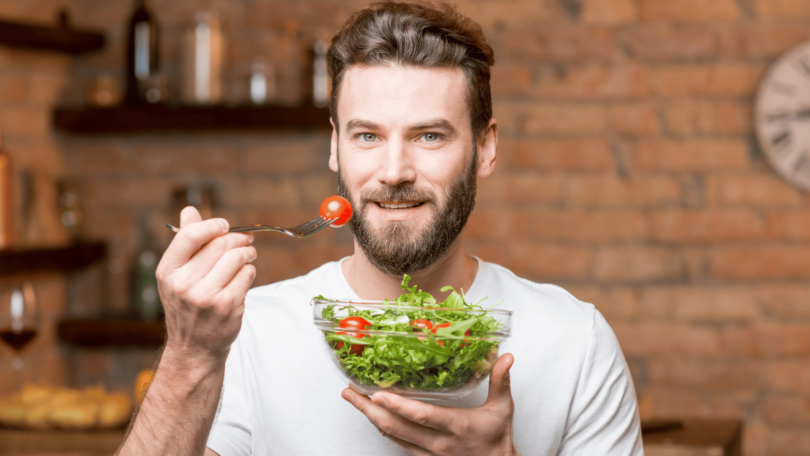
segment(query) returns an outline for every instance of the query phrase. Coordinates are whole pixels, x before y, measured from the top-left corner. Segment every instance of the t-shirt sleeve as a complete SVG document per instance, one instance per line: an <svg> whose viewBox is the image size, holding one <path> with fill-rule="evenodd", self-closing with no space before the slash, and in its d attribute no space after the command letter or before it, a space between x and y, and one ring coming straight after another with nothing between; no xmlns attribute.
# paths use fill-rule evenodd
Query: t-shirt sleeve
<svg viewBox="0 0 810 456"><path fill-rule="evenodd" d="M595 311L593 328L587 352L568 418L567 427L557 454L561 456L578 455L644 455L640 431L639 416L633 382L626 362L618 342L611 328L599 312Z"/></svg>
<svg viewBox="0 0 810 456"><path fill-rule="evenodd" d="M251 445L252 426L251 424L250 391L246 382L250 377L245 374L250 365L245 362L244 355L241 349L240 337L232 346L226 364L225 376L222 396L217 414L207 441L207 446L221 456L248 456L252 454Z"/></svg>

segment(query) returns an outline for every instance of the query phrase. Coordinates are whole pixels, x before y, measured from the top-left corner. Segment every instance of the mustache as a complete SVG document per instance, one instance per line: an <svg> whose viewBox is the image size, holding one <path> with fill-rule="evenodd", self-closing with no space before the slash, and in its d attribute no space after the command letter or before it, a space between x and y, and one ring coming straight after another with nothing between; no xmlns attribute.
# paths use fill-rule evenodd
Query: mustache
<svg viewBox="0 0 810 456"><path fill-rule="evenodd" d="M397 187L390 186L377 189L367 189L362 191L360 200L362 207L372 202L382 201L387 202L417 202L436 203L436 194L431 189L418 189L411 184Z"/></svg>

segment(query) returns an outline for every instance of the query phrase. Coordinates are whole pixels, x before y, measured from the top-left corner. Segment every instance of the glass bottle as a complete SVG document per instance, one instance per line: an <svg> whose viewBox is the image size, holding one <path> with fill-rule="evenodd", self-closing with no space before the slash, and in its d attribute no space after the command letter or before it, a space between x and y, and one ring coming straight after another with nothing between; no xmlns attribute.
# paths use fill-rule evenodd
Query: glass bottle
<svg viewBox="0 0 810 456"><path fill-rule="evenodd" d="M136 0L135 7L128 29L127 60L127 86L125 98L125 104L132 106L139 105L143 101L142 86L158 71L158 26L152 14L146 9L145 0Z"/></svg>
<svg viewBox="0 0 810 456"><path fill-rule="evenodd" d="M184 45L181 92L183 102L190 104L215 104L220 102L222 98L223 39L217 15L206 12L201 12L196 15L194 24L186 33Z"/></svg>

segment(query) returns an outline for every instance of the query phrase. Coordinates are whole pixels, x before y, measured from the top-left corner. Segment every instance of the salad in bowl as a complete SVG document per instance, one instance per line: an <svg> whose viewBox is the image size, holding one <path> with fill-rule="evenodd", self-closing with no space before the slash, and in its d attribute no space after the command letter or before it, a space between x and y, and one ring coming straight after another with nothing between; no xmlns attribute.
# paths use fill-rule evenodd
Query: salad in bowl
<svg viewBox="0 0 810 456"><path fill-rule="evenodd" d="M326 352L342 378L355 390L366 395L379 391L393 392L406 397L429 399L458 399L473 391L489 374L496 361L500 344L510 336L512 312L494 309L497 303L485 309L481 304L485 299L475 303L468 302L464 295L451 287L444 287L441 291L452 291L446 299L440 303L430 294L410 285L411 278L405 274L401 286L405 293L393 300L373 301L341 300L329 299L319 296L312 300L315 324L322 333Z"/></svg>

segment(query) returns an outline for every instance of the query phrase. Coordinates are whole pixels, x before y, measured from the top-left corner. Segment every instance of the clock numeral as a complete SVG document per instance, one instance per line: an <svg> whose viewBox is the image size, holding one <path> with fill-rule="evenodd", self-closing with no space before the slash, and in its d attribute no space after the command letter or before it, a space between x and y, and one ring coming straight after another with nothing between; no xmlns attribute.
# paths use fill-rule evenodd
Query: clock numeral
<svg viewBox="0 0 810 456"><path fill-rule="evenodd" d="M810 76L810 64L805 57L801 57L796 61L796 65L799 70L807 76Z"/></svg>
<svg viewBox="0 0 810 456"><path fill-rule="evenodd" d="M795 91L794 87L790 85L784 83L778 82L771 82L768 87L772 90L776 92L782 93L782 94L791 96L794 95Z"/></svg>
<svg viewBox="0 0 810 456"><path fill-rule="evenodd" d="M791 140L790 131L784 131L776 135L771 138L771 144L777 152L784 150L786 146L790 144Z"/></svg>

